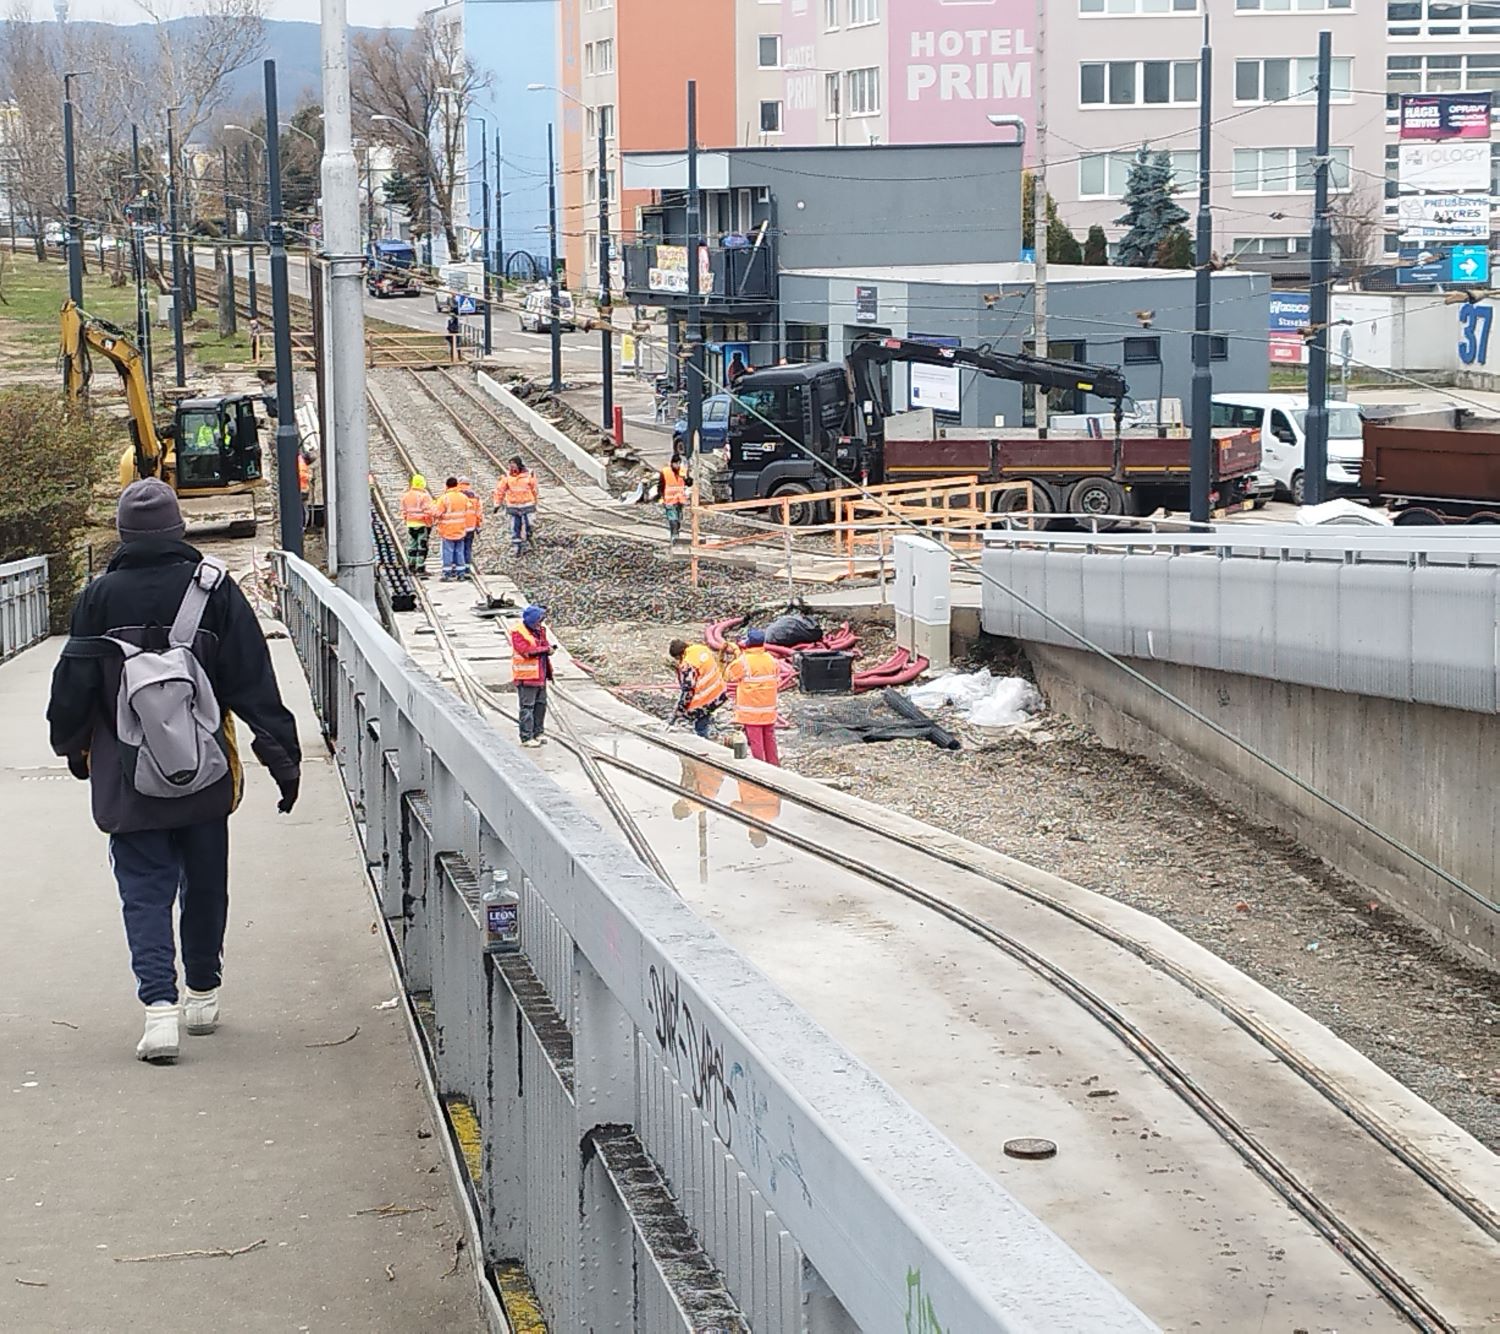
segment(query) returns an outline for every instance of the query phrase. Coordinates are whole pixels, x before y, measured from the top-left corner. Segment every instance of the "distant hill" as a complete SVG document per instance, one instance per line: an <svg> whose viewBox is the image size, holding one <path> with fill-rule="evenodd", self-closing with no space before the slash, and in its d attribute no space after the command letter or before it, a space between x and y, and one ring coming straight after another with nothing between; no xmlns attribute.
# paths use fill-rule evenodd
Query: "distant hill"
<svg viewBox="0 0 1500 1334"><path fill-rule="evenodd" d="M280 102L288 112L309 97L320 101L321 76L320 29L317 23L268 19L266 23L266 57L276 59ZM91 22L74 22L69 25L76 30L102 30L124 60L147 56L153 48L155 24L116 25ZM263 71L259 60L231 76L229 99L231 105L261 100L263 93ZM168 29L183 29L204 22L199 18L188 17L168 21ZM351 27L351 34L378 32L375 28Z"/></svg>

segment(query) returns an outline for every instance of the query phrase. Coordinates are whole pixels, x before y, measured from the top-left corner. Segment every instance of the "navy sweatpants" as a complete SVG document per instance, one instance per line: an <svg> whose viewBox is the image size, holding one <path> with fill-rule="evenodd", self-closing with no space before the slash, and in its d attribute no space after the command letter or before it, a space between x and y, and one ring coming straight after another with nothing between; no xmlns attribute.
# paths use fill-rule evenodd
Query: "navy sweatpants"
<svg viewBox="0 0 1500 1334"><path fill-rule="evenodd" d="M174 908L180 900L180 939L187 987L200 992L219 987L228 902L228 816L178 829L115 834L110 837L111 861L121 897L125 929L140 1000L145 1004L178 1000Z"/></svg>

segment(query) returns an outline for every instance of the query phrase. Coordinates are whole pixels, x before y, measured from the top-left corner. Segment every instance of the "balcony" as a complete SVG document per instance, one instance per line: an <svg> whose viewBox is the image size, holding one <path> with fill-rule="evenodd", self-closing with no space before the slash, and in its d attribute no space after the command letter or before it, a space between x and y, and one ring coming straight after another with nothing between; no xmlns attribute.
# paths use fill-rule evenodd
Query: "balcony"
<svg viewBox="0 0 1500 1334"><path fill-rule="evenodd" d="M700 284L705 307L761 306L773 301L775 289L773 255L770 245L726 246L718 242L703 246L702 256L707 262L700 265ZM626 244L624 251L626 297L635 304L671 305L686 299L687 289L687 246L662 244Z"/></svg>

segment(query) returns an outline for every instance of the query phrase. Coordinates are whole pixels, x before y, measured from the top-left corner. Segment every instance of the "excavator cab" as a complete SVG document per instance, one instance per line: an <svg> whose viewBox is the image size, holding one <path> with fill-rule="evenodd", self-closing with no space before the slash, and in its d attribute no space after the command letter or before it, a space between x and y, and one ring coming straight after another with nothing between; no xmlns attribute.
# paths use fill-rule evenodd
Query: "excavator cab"
<svg viewBox="0 0 1500 1334"><path fill-rule="evenodd" d="M224 493L245 490L262 479L262 455L254 407L256 396L242 394L222 397L190 399L178 404L173 425L176 489L183 496Z"/></svg>

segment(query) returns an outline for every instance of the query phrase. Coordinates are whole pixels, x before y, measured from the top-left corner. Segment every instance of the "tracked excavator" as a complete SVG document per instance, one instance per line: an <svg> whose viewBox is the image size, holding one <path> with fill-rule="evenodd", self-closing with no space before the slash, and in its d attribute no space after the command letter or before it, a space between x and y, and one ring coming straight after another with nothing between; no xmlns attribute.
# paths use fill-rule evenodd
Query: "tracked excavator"
<svg viewBox="0 0 1500 1334"><path fill-rule="evenodd" d="M264 485L262 458L255 404L263 396L247 393L185 399L177 404L171 422L158 427L154 417L144 361L138 348L122 329L67 300L61 310L61 354L65 390L69 399L80 402L87 392L96 355L108 361L117 371L125 394L131 443L119 458L119 473L121 488L142 477L161 477L182 497L225 496L251 493Z"/></svg>

